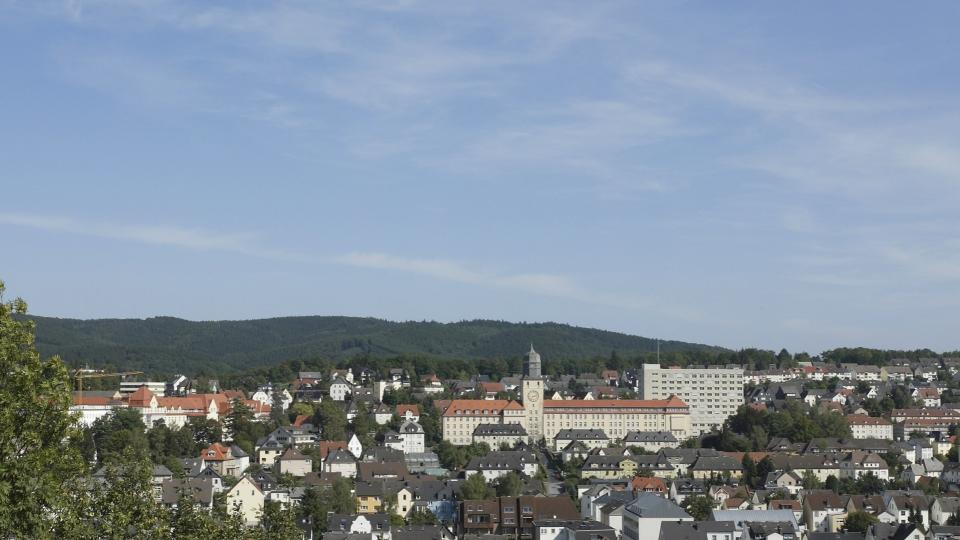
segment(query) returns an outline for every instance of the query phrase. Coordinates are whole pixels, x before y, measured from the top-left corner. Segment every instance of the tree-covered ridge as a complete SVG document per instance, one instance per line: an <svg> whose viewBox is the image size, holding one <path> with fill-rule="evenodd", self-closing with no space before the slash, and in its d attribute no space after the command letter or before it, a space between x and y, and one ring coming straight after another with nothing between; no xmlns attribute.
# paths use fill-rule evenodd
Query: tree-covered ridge
<svg viewBox="0 0 960 540"><path fill-rule="evenodd" d="M194 371L205 366L216 366L219 370L264 366L292 359L324 358L340 360L363 356L374 358L406 356L471 359L502 359L518 356L533 342L544 356L555 359L606 357L613 351L628 357L657 350L657 340L649 338L555 323L516 323L487 320L464 321L452 323L426 322L394 322L371 318L327 316L288 317L242 321L195 322L171 317L83 320L31 316L37 326L37 347L42 355L59 354L70 366L88 363L92 366L115 365L152 372ZM661 352L721 352L720 348L677 341L660 341Z"/></svg>

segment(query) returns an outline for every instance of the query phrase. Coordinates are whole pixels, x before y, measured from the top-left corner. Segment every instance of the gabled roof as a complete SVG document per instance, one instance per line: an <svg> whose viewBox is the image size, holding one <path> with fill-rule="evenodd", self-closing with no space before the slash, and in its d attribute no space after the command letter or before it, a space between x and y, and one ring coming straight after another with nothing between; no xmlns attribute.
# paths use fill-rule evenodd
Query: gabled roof
<svg viewBox="0 0 960 540"><path fill-rule="evenodd" d="M146 385L142 385L129 396L128 401L129 406L132 407L145 408L149 406L155 395Z"/></svg>
<svg viewBox="0 0 960 540"><path fill-rule="evenodd" d="M640 493L636 499L626 506L626 510L642 519L648 518L663 519L689 519L691 516L678 505L671 501L653 493Z"/></svg>
<svg viewBox="0 0 960 540"><path fill-rule="evenodd" d="M312 461L312 459L306 456L293 447L289 448L277 459L281 461Z"/></svg>

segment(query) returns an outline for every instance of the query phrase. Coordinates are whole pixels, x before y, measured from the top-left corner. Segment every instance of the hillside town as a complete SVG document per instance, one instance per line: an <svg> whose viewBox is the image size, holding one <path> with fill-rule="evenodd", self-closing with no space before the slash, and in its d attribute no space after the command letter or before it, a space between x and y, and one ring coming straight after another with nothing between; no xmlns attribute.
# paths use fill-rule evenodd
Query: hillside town
<svg viewBox="0 0 960 540"><path fill-rule="evenodd" d="M294 511L303 539L348 540L879 540L960 539L960 474L955 433L960 422L960 358L938 357L894 360L887 365L831 364L814 360L759 371L741 365L672 367L648 362L638 368L552 377L544 375L543 361L532 345L522 361L522 372L494 380L482 375L453 380L400 368L381 370L345 367L322 371L300 371L294 380L261 381L255 392L220 388L216 380L205 385L181 375L162 382L126 375L116 389L75 390L70 410L94 436L91 463L99 464L99 453L109 451L111 428L136 425L157 448L151 483L156 504L173 509L188 503L208 513L219 507L240 518L246 527L257 527L271 504ZM188 432L190 444L176 446L169 442ZM111 373L88 369L84 376L110 378Z"/></svg>

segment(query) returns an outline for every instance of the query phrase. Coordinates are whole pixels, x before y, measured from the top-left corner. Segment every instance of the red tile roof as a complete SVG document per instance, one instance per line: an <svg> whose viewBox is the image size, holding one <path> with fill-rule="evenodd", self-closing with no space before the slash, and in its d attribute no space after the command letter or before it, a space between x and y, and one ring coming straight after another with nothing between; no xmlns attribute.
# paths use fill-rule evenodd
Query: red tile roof
<svg viewBox="0 0 960 540"><path fill-rule="evenodd" d="M128 403L130 407L135 407L144 408L149 407L152 399L155 395L150 391L146 385L142 385L129 396Z"/></svg>
<svg viewBox="0 0 960 540"><path fill-rule="evenodd" d="M407 411L411 412L415 416L420 416L419 407L415 404L398 404L396 407L396 411L398 416L404 416Z"/></svg>
<svg viewBox="0 0 960 540"><path fill-rule="evenodd" d="M671 396L668 400L544 400L544 409L555 408L667 408L683 408L688 409L688 405L675 396Z"/></svg>
<svg viewBox="0 0 960 540"><path fill-rule="evenodd" d="M318 445L319 447L319 453L322 460L326 460L328 453L333 450L338 449L347 450L347 441L320 441Z"/></svg>
<svg viewBox="0 0 960 540"><path fill-rule="evenodd" d="M443 413L443 416L497 416L513 402L508 400L453 400Z"/></svg>

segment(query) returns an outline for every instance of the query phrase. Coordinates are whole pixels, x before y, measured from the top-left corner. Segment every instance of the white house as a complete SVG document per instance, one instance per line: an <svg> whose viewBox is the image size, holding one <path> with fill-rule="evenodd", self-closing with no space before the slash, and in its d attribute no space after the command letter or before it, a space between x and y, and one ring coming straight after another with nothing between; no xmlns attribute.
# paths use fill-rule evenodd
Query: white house
<svg viewBox="0 0 960 540"><path fill-rule="evenodd" d="M403 442L403 450L404 454L408 454L421 453L425 452L425 434L423 429L418 423L411 420L406 420L401 426L399 430L399 435Z"/></svg>
<svg viewBox="0 0 960 540"><path fill-rule="evenodd" d="M329 392L330 398L335 401L345 401L348 396L352 393L353 385L344 379L339 378L330 383Z"/></svg>
<svg viewBox="0 0 960 540"><path fill-rule="evenodd" d="M359 459L362 455L363 451L363 447L359 439L356 434L353 434L348 442L347 447L348 451L356 458Z"/></svg>
<svg viewBox="0 0 960 540"><path fill-rule="evenodd" d="M357 471L356 458L349 452L338 448L334 448L329 452L323 464L323 468L324 472L333 473L338 473L345 477L352 478L356 477Z"/></svg>
<svg viewBox="0 0 960 540"><path fill-rule="evenodd" d="M893 425L888 419L880 417L874 417L863 415L849 415L846 417L854 439L876 439L893 440Z"/></svg>
<svg viewBox="0 0 960 540"><path fill-rule="evenodd" d="M944 526L949 518L960 513L960 498L956 497L938 497L931 506L930 511L930 517L933 522Z"/></svg>
<svg viewBox="0 0 960 540"><path fill-rule="evenodd" d="M255 526L259 524L261 514L263 509L265 497L258 485L247 476L243 476L227 493L226 498L226 506L228 511L238 513L243 521L248 526Z"/></svg>
<svg viewBox="0 0 960 540"><path fill-rule="evenodd" d="M693 521L693 517L688 514L676 503L652 493L642 493L625 507L623 514L623 539L628 540L643 540L659 538L661 526L664 522Z"/></svg>
<svg viewBox="0 0 960 540"><path fill-rule="evenodd" d="M494 451L482 457L475 457L463 468L467 477L480 472L488 482L514 472L530 477L537 475L539 463L534 453L526 451Z"/></svg>

